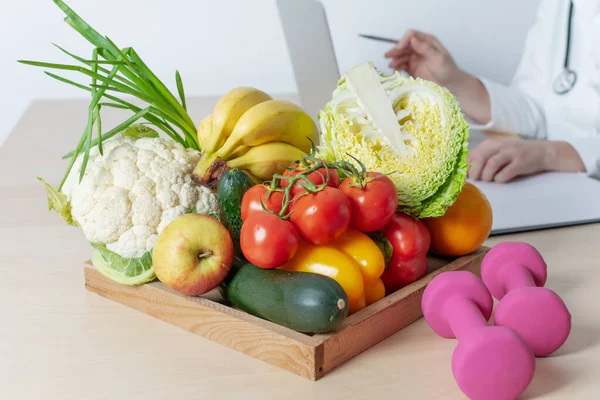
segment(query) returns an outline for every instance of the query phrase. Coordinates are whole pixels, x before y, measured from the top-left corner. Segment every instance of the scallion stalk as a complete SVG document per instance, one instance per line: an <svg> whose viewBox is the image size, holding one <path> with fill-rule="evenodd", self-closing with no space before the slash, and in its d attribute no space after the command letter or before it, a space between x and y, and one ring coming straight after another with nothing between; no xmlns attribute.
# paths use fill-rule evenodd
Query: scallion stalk
<svg viewBox="0 0 600 400"><path fill-rule="evenodd" d="M98 146L99 153L103 153L102 142L118 134L140 119L144 119L161 130L172 139L186 147L199 150L196 127L188 113L183 85L180 73L176 69L175 78L179 100L151 70L132 47L120 48L109 38L98 33L61 0L52 0L66 15L65 22L94 46L91 60L76 55L55 44L59 50L83 65L63 64L24 60L18 60L24 64L50 69L77 72L91 79L91 83L82 84L45 70L48 76L59 81L90 92L92 98L88 108L88 120L83 132L74 150L62 158L71 158L59 188L60 191L69 174L77 157L83 153L83 160L78 180L83 180L91 148ZM114 128L103 134L100 110L103 106L129 110L134 114ZM139 107L119 97L121 95L133 96L147 104L143 107ZM97 135L94 139L94 126Z"/></svg>

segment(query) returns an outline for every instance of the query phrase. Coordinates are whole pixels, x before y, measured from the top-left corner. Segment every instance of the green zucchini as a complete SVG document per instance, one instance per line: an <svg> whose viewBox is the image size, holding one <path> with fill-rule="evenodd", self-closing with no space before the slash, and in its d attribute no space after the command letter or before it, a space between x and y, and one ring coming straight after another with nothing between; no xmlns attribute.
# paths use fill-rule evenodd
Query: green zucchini
<svg viewBox="0 0 600 400"><path fill-rule="evenodd" d="M276 269L270 270L262 269L252 264L248 263L240 267L233 269L222 287L223 296L235 307L256 316L297 331L305 333L324 333L334 330L345 318L349 309L348 298L341 286L334 280L325 276L311 273L287 271Z"/></svg>
<svg viewBox="0 0 600 400"><path fill-rule="evenodd" d="M220 178L217 189L217 195L226 217L233 240L239 239L240 232L242 224L241 213L241 207L242 199L247 190L254 185L253 181L242 171L238 169L230 169Z"/></svg>

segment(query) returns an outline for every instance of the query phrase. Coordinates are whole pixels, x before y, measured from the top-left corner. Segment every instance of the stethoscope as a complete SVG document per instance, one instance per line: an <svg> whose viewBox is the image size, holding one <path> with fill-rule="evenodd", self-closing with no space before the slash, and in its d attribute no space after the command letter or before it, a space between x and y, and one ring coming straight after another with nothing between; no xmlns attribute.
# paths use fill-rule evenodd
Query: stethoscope
<svg viewBox="0 0 600 400"><path fill-rule="evenodd" d="M571 90L574 87L577 80L577 73L569 67L569 60L571 39L572 21L573 11L574 5L572 0L570 3L568 21L567 35L565 55L564 62L564 68L562 72L558 75L554 82L554 92L560 95L565 94Z"/></svg>

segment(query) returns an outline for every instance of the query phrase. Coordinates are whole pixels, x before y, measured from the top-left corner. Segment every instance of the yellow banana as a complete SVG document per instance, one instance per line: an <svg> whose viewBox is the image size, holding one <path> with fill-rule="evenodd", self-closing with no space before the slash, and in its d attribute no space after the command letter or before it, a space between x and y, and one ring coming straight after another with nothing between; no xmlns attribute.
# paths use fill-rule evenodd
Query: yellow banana
<svg viewBox="0 0 600 400"><path fill-rule="evenodd" d="M252 147L247 153L240 157L227 161L228 168L236 168L249 171L251 174L263 180L270 180L275 173L283 173L286 167L295 161L300 159L305 152L290 144L282 142L271 142L257 146Z"/></svg>
<svg viewBox="0 0 600 400"><path fill-rule="evenodd" d="M212 115L209 115L202 119L197 129L197 140L201 150L204 151L211 133L212 123Z"/></svg>
<svg viewBox="0 0 600 400"><path fill-rule="evenodd" d="M299 106L288 101L280 100L269 100L253 106L240 117L231 134L220 149L213 154L225 160L229 159L239 146L258 146L270 142L285 142L307 153L311 150L311 140L318 145L318 129L312 118ZM215 117L213 113L213 122Z"/></svg>
<svg viewBox="0 0 600 400"><path fill-rule="evenodd" d="M254 184L262 184L265 180L257 177L251 173L247 170L243 170L244 173L252 180Z"/></svg>
<svg viewBox="0 0 600 400"><path fill-rule="evenodd" d="M201 151L206 151L207 144L209 139L212 132L212 114L211 114L202 119L197 129L197 137L199 146ZM240 146L231 156L231 158L235 158L240 156L246 153L251 147L245 146Z"/></svg>
<svg viewBox="0 0 600 400"><path fill-rule="evenodd" d="M222 97L217 103L212 114L212 134L207 141L203 150L208 153L212 153L222 146L225 141L229 137L241 116L247 111L258 104L273 99L267 93L251 87L240 87L231 90Z"/></svg>
<svg viewBox="0 0 600 400"><path fill-rule="evenodd" d="M252 147L246 146L240 146L231 154L229 158L232 159L240 157L248 152L251 148Z"/></svg>

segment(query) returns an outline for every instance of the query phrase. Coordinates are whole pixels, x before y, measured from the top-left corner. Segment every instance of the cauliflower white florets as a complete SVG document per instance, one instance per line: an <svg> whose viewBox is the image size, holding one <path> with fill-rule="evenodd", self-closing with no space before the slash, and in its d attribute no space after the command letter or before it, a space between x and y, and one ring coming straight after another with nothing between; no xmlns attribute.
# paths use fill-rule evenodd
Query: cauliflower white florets
<svg viewBox="0 0 600 400"><path fill-rule="evenodd" d="M76 222L82 227L85 237L92 243L103 244L110 250L124 258L137 258L153 248L159 234L171 221L195 208L198 213L220 215L221 211L217 196L207 188L195 184L190 176L201 155L196 150L188 149L173 141L161 138L141 138L119 137L105 142L101 156L97 147L92 148L83 179L79 184L79 176L82 163L82 155L78 158L63 187L62 191L71 203L71 213Z"/></svg>

